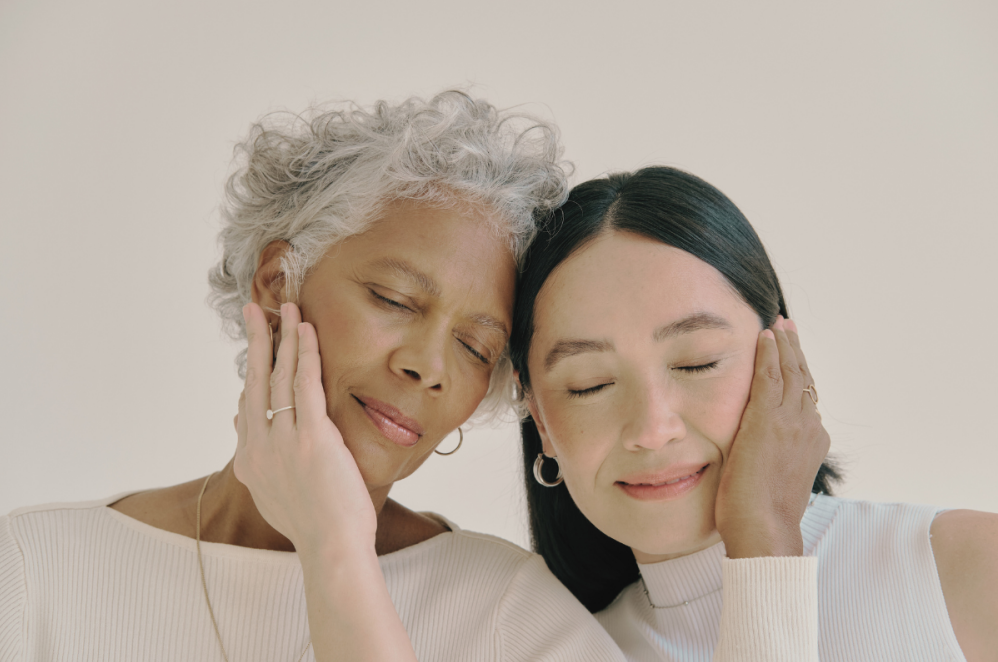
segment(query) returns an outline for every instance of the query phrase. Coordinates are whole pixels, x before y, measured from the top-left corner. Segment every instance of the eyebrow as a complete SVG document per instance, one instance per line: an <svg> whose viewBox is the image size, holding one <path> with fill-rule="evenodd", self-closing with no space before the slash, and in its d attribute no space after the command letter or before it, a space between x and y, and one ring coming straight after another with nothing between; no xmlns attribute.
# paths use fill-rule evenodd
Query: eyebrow
<svg viewBox="0 0 998 662"><path fill-rule="evenodd" d="M508 340L509 332L505 324L494 317L483 313L473 314L469 319L472 323L502 336L503 345Z"/></svg>
<svg viewBox="0 0 998 662"><path fill-rule="evenodd" d="M653 339L657 342L700 330L709 329L731 329L731 325L724 319L716 315L705 312L699 312L659 328L653 333Z"/></svg>
<svg viewBox="0 0 998 662"><path fill-rule="evenodd" d="M560 360L583 353L613 351L614 347L613 343L607 340L560 340L554 345L545 358L544 365L546 371L550 371Z"/></svg>
<svg viewBox="0 0 998 662"><path fill-rule="evenodd" d="M417 286L430 296L437 298L441 297L441 289L438 283L431 277L404 260L392 257L386 257L372 264L374 268L387 270ZM476 325L501 335L503 345L509 339L509 331L506 324L494 317L484 313L478 313L470 316L469 321Z"/></svg>
<svg viewBox="0 0 998 662"><path fill-rule="evenodd" d="M435 297L439 297L441 293L440 286L429 276L405 261L397 258L390 257L386 257L374 263L374 267L390 271L394 274L410 282L418 287L428 294Z"/></svg>
<svg viewBox="0 0 998 662"><path fill-rule="evenodd" d="M724 318L706 312L693 314L687 317L659 328L653 334L653 339L657 342L700 330L709 329L729 329L732 327ZM560 360L584 353L612 351L616 348L610 340L596 340L568 339L556 342L545 358L544 363L545 371L549 372Z"/></svg>

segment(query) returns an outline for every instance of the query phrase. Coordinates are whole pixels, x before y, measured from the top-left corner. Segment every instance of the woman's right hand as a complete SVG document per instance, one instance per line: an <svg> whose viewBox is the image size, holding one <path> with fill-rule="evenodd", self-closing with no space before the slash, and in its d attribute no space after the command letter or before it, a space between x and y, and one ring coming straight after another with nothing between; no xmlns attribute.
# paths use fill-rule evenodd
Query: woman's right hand
<svg viewBox="0 0 998 662"><path fill-rule="evenodd" d="M246 384L237 421L239 440L234 466L236 477L247 486L263 519L293 542L302 567L312 646L316 660L393 660L415 662L415 654L386 587L375 549L377 514L358 467L338 430L329 417L322 382L318 340L313 326L302 322L298 306L287 302L281 306L282 336L275 363L266 320L260 307L251 302L244 309L249 341ZM265 415L268 409L275 410L272 421Z"/></svg>
<svg viewBox="0 0 998 662"><path fill-rule="evenodd" d="M807 387L813 387L814 381L802 352L796 326L792 321L779 318L772 328L761 332L758 340L755 370L749 399L722 474L715 504L715 520L730 559L766 556L800 556L803 551L800 523L807 506L815 477L829 449L830 441Z"/></svg>
<svg viewBox="0 0 998 662"><path fill-rule="evenodd" d="M311 324L303 323L297 305L288 302L281 306L281 338L275 361L268 325L262 309L253 302L243 308L248 338L247 375L237 423L238 443L234 466L236 477L247 486L263 519L292 542L299 554L364 554L374 558L377 515L362 476L338 429L327 414L317 336ZM268 419L267 410L276 410L272 420Z"/></svg>

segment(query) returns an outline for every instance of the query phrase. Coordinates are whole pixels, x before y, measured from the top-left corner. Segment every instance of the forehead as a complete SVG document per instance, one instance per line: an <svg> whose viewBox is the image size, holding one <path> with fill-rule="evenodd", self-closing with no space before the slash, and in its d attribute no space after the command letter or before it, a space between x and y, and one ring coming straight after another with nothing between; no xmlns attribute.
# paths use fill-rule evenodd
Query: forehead
<svg viewBox="0 0 998 662"><path fill-rule="evenodd" d="M735 327L742 323L757 324L757 316L721 274L713 267L684 251L649 238L625 232L610 232L591 242L556 268L542 287L535 306L535 335L553 340L555 336L615 336L632 331L647 334L650 329L679 320L692 314L707 312L726 319Z"/></svg>
<svg viewBox="0 0 998 662"><path fill-rule="evenodd" d="M411 201L403 201L389 204L367 230L344 240L327 253L340 268L349 269L361 276L383 275L413 282L425 293L436 298L447 299L472 294L484 303L511 310L515 278L515 261L508 242L497 229L498 225L492 212L480 206L464 204L442 207Z"/></svg>

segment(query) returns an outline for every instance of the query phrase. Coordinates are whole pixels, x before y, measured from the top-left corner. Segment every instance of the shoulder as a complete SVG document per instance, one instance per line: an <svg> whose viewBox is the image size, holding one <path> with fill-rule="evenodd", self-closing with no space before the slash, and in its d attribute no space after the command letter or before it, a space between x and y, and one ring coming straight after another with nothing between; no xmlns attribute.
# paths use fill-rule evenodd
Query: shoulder
<svg viewBox="0 0 998 662"><path fill-rule="evenodd" d="M516 571L509 582L498 606L497 634L501 643L504 658L529 660L538 659L542 651L544 659L582 661L598 661L624 660L623 654L608 632L550 571L541 556L524 552L525 556L517 555Z"/></svg>
<svg viewBox="0 0 998 662"><path fill-rule="evenodd" d="M993 627L998 620L998 529L998 514L966 510L953 510L942 513L936 517L931 526L931 544L946 604L954 630L968 660L986 659L985 652L998 650L998 631Z"/></svg>
<svg viewBox="0 0 998 662"><path fill-rule="evenodd" d="M486 569L491 580L501 582L509 581L516 572L535 555L508 541L491 535L456 528L449 524L454 530L446 530L420 543L402 550L380 557L385 561L420 558L448 572L467 573L481 576Z"/></svg>
<svg viewBox="0 0 998 662"><path fill-rule="evenodd" d="M22 507L12 510L7 516L11 522L27 519L44 518L47 513L57 513L91 511L95 509L103 508L132 494L132 492L127 492L99 499L73 502L54 502Z"/></svg>
<svg viewBox="0 0 998 662"><path fill-rule="evenodd" d="M474 627L482 627L486 622L499 650L498 659L515 660L543 660L571 662L624 661L619 648L594 618L549 570L543 558L501 538L464 530L452 530L413 547L382 557L382 568L389 585L417 582L431 591L447 596L447 603L462 603L462 617L474 616ZM427 612L425 600L422 609Z"/></svg>
<svg viewBox="0 0 998 662"><path fill-rule="evenodd" d="M465 586L479 593L484 601L488 595L496 601L520 569L533 555L515 544L494 536L460 529L448 521L447 528L429 538L395 551L379 554L379 562L389 584L409 585L415 582L438 587L447 586Z"/></svg>
<svg viewBox="0 0 998 662"><path fill-rule="evenodd" d="M806 555L815 552L817 548L834 549L837 556L845 554L860 557L875 549L900 548L923 548L921 541L928 541L928 529L939 510L937 507L898 502L884 503L849 499L824 495L814 495L801 523ZM924 553L928 559L928 546L924 545ZM848 545L840 544L845 540L849 541Z"/></svg>
<svg viewBox="0 0 998 662"><path fill-rule="evenodd" d="M82 549L89 549L114 527L115 515L108 506L126 495L121 494L101 499L76 502L57 502L24 507L13 510L4 518L5 524L2 534L5 540L16 545L26 565L38 569L57 559L69 558Z"/></svg>
<svg viewBox="0 0 998 662"><path fill-rule="evenodd" d="M33 532L32 538L65 529L75 523L88 521L105 513L108 505L122 498L126 494L121 494L110 497L96 500L74 502L56 502L23 507L13 510L5 517L10 535L19 539L25 538L29 532Z"/></svg>
<svg viewBox="0 0 998 662"><path fill-rule="evenodd" d="M27 589L25 580L24 559L20 547L11 530L10 516L0 516L0 660L19 659L23 652L23 642L21 637L24 614L27 597Z"/></svg>

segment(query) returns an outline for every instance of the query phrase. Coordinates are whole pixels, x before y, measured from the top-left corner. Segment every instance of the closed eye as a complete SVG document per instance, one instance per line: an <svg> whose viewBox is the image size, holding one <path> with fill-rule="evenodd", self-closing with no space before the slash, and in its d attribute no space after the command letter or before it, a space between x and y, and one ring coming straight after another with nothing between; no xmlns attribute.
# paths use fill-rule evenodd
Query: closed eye
<svg viewBox="0 0 998 662"><path fill-rule="evenodd" d="M369 289L370 293L381 303L387 307L402 311L413 312L410 308L392 299L383 296L379 294L372 289Z"/></svg>
<svg viewBox="0 0 998 662"><path fill-rule="evenodd" d="M676 367L676 369L690 374L702 373L707 372L715 368L719 363L719 361L714 361L709 363L695 366L684 366Z"/></svg>
<svg viewBox="0 0 998 662"><path fill-rule="evenodd" d="M576 390L569 389L568 392L570 397L583 397L595 394L601 391L607 387L613 384L613 382L607 382L609 383L600 384L586 389Z"/></svg>
<svg viewBox="0 0 998 662"><path fill-rule="evenodd" d="M459 340L462 346L473 356L484 364L489 365L492 363L484 355L476 350L465 342Z"/></svg>

